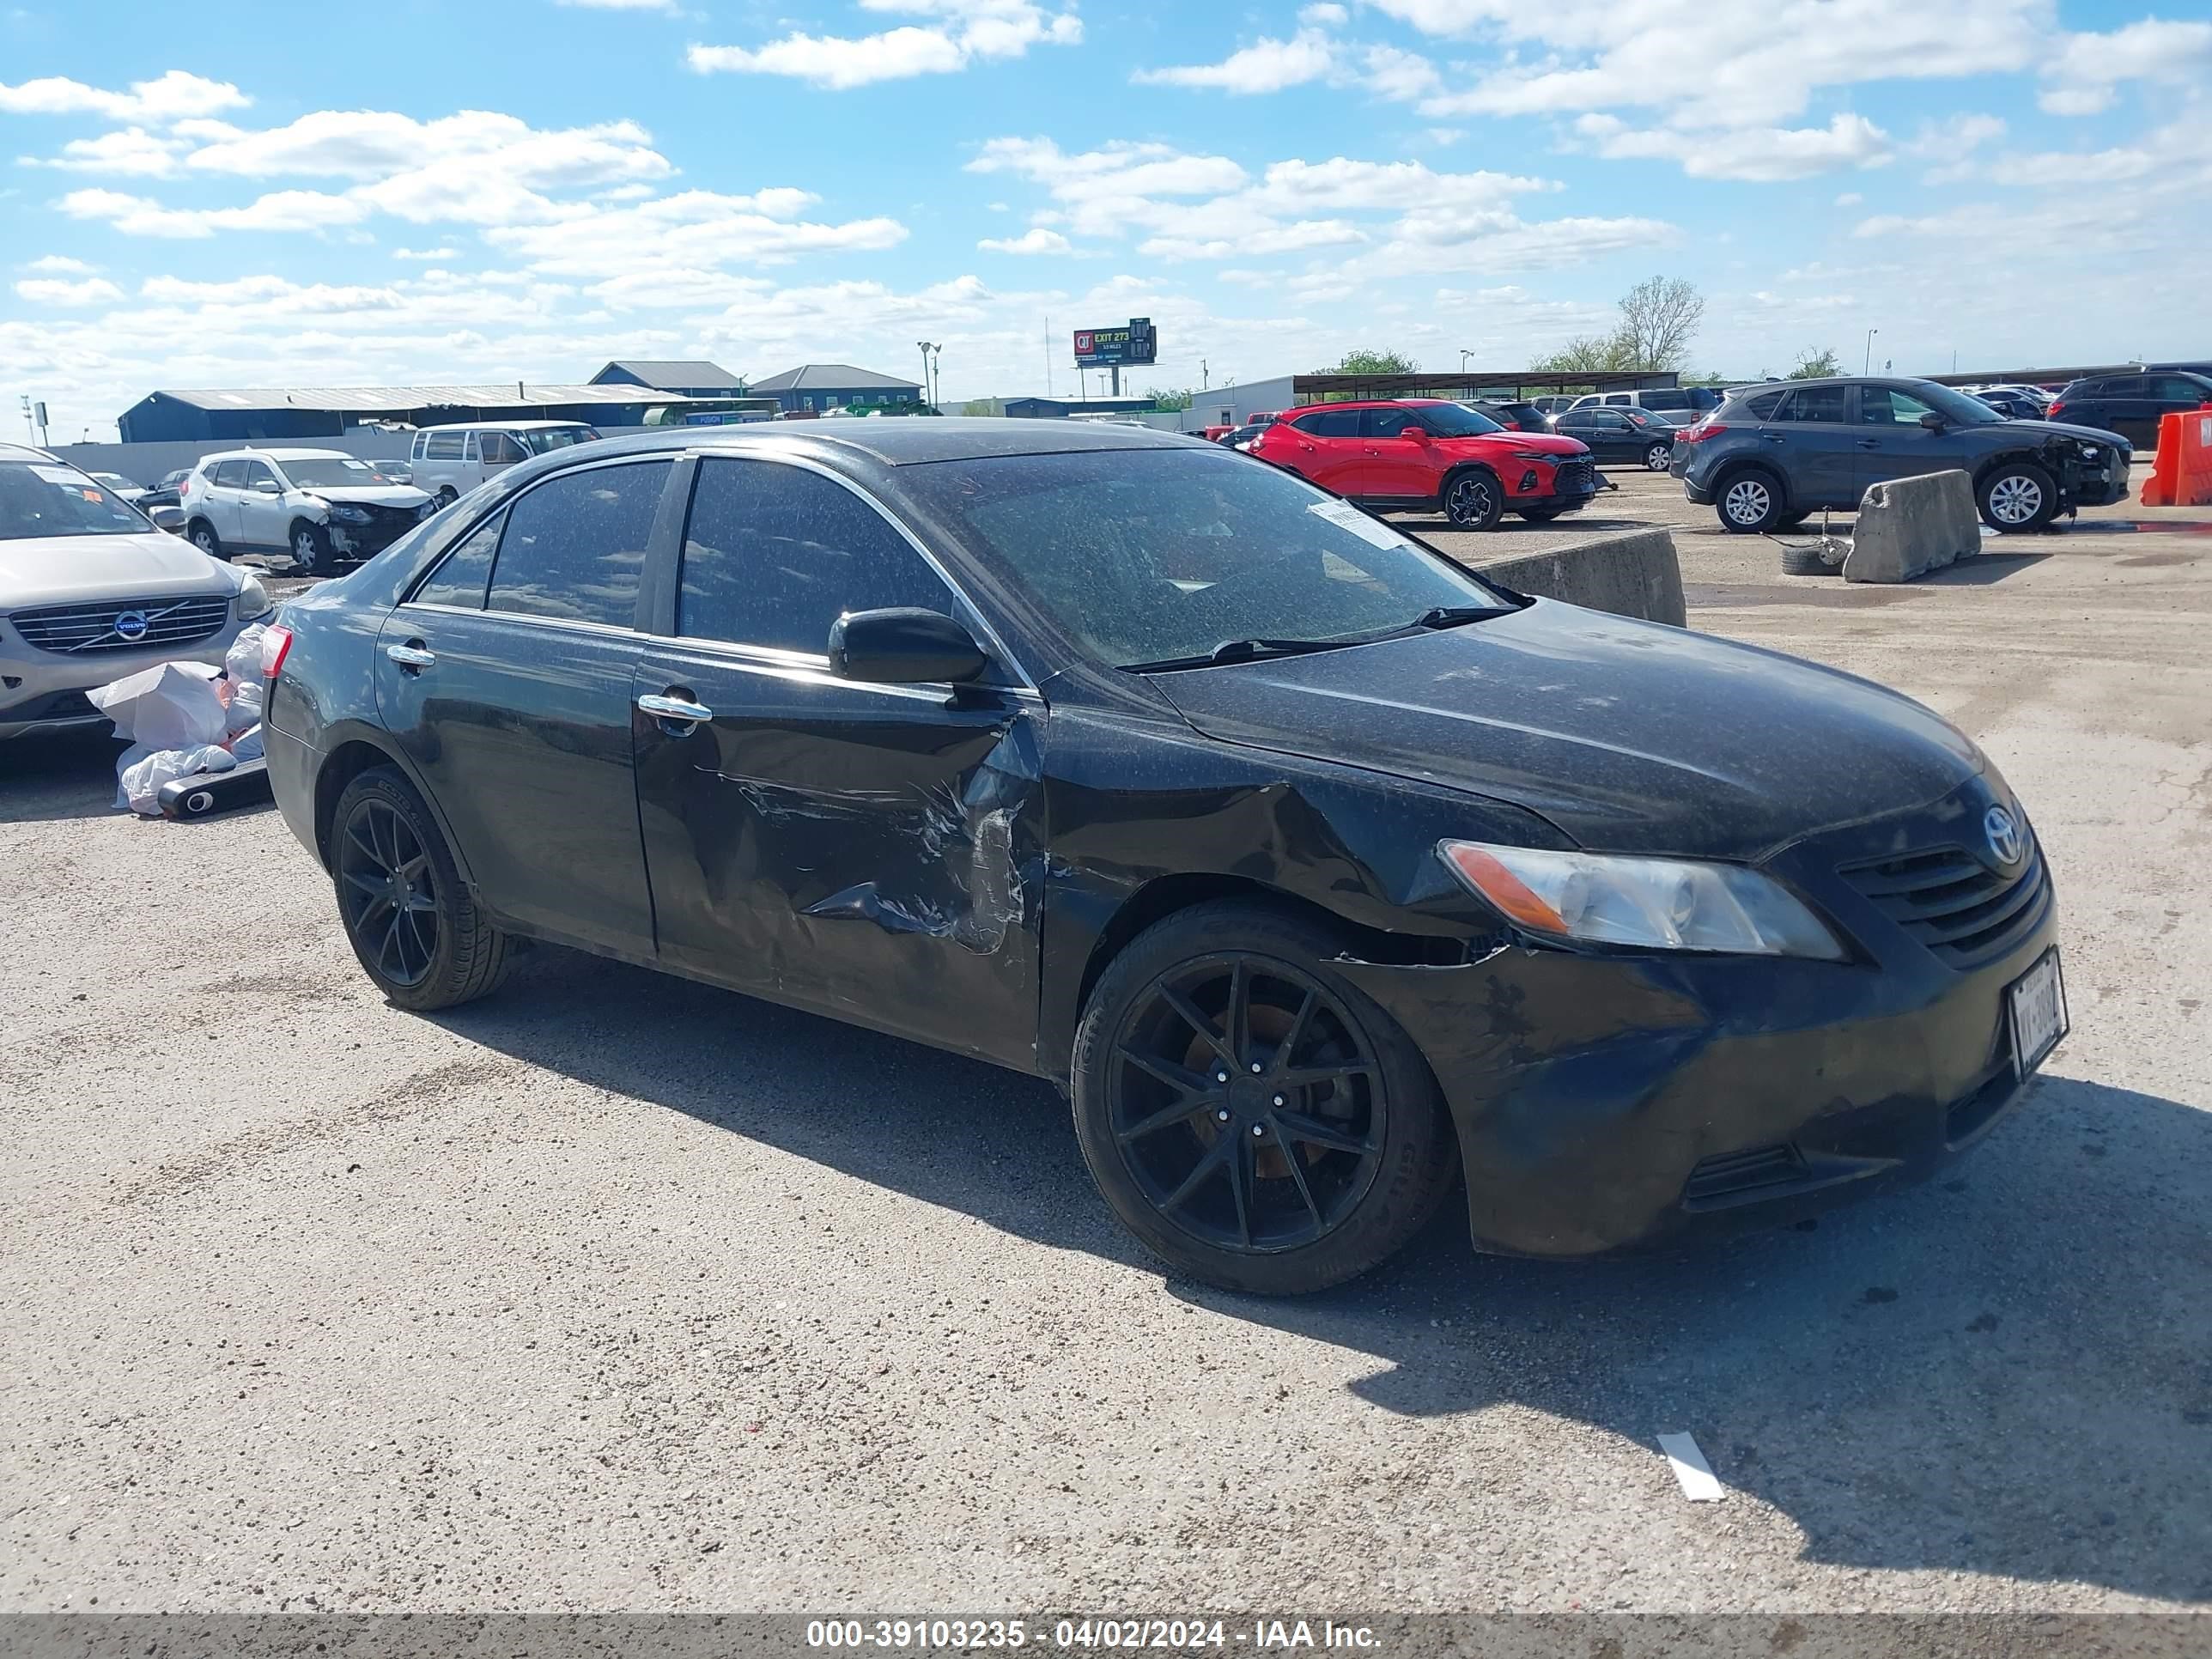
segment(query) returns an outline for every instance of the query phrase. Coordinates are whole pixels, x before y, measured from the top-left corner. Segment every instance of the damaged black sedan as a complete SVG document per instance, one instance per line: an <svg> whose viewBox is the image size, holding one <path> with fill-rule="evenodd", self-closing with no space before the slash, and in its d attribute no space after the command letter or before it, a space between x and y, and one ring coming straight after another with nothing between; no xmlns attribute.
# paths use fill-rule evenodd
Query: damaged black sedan
<svg viewBox="0 0 2212 1659"><path fill-rule="evenodd" d="M1054 422L874 420L793 428L651 433L517 465L362 568L292 601L271 633L267 763L286 820L326 869L359 962L394 1005L441 1009L491 991L517 939L550 939L1048 1077L1067 1090L1089 1170L1119 1217L1174 1267L1221 1285L1291 1293L1346 1280L1401 1247L1461 1178L1480 1248L1547 1256L1602 1252L1705 1224L1786 1215L1923 1176L1990 1127L2065 1030L2051 881L2021 806L1975 745L1923 707L1863 681L1751 647L1506 592L1311 486L1192 438Z"/></svg>

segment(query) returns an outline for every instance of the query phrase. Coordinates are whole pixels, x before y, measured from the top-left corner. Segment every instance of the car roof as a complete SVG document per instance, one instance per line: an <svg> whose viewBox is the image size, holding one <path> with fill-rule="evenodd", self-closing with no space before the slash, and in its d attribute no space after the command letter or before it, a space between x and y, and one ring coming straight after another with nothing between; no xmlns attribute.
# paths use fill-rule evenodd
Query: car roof
<svg viewBox="0 0 2212 1659"><path fill-rule="evenodd" d="M291 460L331 459L346 460L362 459L338 450L302 447L252 447L210 453L201 458L198 465L236 459Z"/></svg>
<svg viewBox="0 0 2212 1659"><path fill-rule="evenodd" d="M74 464L64 462L46 451L30 446L0 440L0 459L20 461L34 461L67 465Z"/></svg>
<svg viewBox="0 0 2212 1659"><path fill-rule="evenodd" d="M1451 403L1455 400L1433 398L1396 398L1336 400L1306 405L1282 412L1287 416L1292 417L1319 410L1378 408L1419 407L1437 407Z"/></svg>
<svg viewBox="0 0 2212 1659"><path fill-rule="evenodd" d="M913 416L845 422L760 422L734 427L645 428L539 459L540 462L604 458L613 454L698 452L830 453L894 466L1005 456L1178 447L1214 453L1218 447L1200 437L1147 428L1049 419Z"/></svg>

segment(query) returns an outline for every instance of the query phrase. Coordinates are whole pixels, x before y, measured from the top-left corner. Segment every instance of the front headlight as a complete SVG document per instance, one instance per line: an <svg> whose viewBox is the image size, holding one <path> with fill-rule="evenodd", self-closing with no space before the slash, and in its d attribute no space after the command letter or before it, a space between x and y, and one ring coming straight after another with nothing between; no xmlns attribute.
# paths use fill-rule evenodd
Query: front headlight
<svg viewBox="0 0 2212 1659"><path fill-rule="evenodd" d="M342 504L331 507L331 517L339 521L350 524L365 524L370 522L373 515L365 508L356 506Z"/></svg>
<svg viewBox="0 0 2212 1659"><path fill-rule="evenodd" d="M1649 948L1841 959L1845 952L1832 933L1796 898L1769 877L1738 866L1668 859L1598 855L1447 840L1438 844L1439 856L1468 887L1528 932L1559 939Z"/></svg>
<svg viewBox="0 0 2212 1659"><path fill-rule="evenodd" d="M1555 463L1567 458L1545 452L1534 452L1517 451L1512 453L1512 458L1523 462Z"/></svg>
<svg viewBox="0 0 2212 1659"><path fill-rule="evenodd" d="M247 574L234 599L234 615L240 623L250 623L265 617L273 610L273 605L264 584L258 575Z"/></svg>

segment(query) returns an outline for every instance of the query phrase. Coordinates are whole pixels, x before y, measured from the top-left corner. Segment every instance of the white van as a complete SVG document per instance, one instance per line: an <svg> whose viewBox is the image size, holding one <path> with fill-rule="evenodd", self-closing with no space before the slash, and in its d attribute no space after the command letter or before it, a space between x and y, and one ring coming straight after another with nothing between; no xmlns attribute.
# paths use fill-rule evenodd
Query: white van
<svg viewBox="0 0 2212 1659"><path fill-rule="evenodd" d="M1686 424L1705 416L1724 402L1725 392L1711 386L1664 388L1582 395L1567 405L1575 410L1595 406L1640 408Z"/></svg>
<svg viewBox="0 0 2212 1659"><path fill-rule="evenodd" d="M441 507L465 495L501 470L532 455L598 439L599 433L583 422L552 421L510 421L495 422L459 423L420 428L415 434L409 459L415 485L430 493Z"/></svg>

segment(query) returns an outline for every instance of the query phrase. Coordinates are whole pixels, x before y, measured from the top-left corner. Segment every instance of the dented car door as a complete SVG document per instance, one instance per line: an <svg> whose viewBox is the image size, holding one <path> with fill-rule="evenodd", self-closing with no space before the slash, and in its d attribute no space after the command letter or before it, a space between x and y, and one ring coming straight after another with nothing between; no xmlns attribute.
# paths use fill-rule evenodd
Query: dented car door
<svg viewBox="0 0 2212 1659"><path fill-rule="evenodd" d="M966 619L973 613L878 507L823 471L779 461L711 459L701 462L662 636L650 642L636 672L634 736L641 821L661 961L676 970L1015 1065L1031 1063L1036 1033L1037 884L1042 877L1041 701L1013 676L975 688L854 684L830 672L826 651L830 625L845 611L913 605Z"/></svg>

